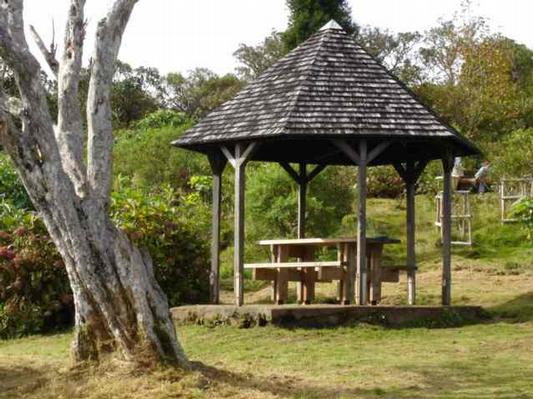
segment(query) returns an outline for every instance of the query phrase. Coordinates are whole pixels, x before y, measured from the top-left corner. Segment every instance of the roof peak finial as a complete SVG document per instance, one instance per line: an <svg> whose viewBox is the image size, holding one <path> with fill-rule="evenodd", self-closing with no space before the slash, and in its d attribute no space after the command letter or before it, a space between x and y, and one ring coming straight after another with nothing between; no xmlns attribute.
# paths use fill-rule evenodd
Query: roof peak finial
<svg viewBox="0 0 533 399"><path fill-rule="evenodd" d="M333 19L332 19L320 28L320 31L323 31L331 29L340 30L345 30Z"/></svg>

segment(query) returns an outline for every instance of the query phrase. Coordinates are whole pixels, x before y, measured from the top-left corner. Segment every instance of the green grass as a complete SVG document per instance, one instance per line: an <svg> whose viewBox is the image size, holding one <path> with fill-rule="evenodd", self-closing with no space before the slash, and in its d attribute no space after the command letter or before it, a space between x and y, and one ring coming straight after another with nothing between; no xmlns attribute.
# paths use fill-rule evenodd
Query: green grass
<svg viewBox="0 0 533 399"><path fill-rule="evenodd" d="M390 329L364 325L331 329L288 329L269 327L252 328L187 326L179 328L179 337L194 366L194 371L186 373L172 368L141 369L112 360L85 368L71 368L67 357L71 333L26 338L0 342L0 398L176 398L513 398L533 398L533 247L517 225L499 224L496 195L472 197L474 214L474 245L470 248L453 248L453 300L455 304L482 305L494 316L490 321L458 328L429 329L425 328ZM440 300L440 251L437 232L433 224L434 206L431 198L419 197L417 201L418 234L417 249L419 262L418 299L419 304L438 304ZM372 199L368 202L372 234L386 234L404 240L404 211L397 201ZM405 277L399 284L385 284L383 290L384 303L392 304L405 303ZM264 284L247 280L246 301L263 301L269 296ZM405 252L402 244L386 248L386 262L401 262ZM334 285L324 284L317 287L317 295L325 301L334 295ZM232 289L226 281L223 287Z"/></svg>
<svg viewBox="0 0 533 399"><path fill-rule="evenodd" d="M178 370L163 368L147 370L132 369L117 363L83 370L67 368L66 358L70 334L44 337L35 337L3 342L0 348L0 398L27 397L31 398L68 397L74 393L79 397L105 398L110 397L138 398L145 397L181 397L204 398L234 397L249 398L485 398L524 398L533 396L533 324L498 322L446 329L389 329L371 326L329 329L285 329L270 327L243 329L228 327L209 328L197 326L180 327L179 336L196 369L187 375Z"/></svg>

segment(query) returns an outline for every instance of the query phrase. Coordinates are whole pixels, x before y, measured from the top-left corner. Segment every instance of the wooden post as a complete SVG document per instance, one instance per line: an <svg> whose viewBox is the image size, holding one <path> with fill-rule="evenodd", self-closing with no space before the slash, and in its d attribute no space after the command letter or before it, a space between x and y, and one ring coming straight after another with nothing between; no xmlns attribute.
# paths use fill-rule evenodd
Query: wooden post
<svg viewBox="0 0 533 399"><path fill-rule="evenodd" d="M299 168L300 180L298 183L299 192L298 190L298 238L305 238L305 227L306 203L307 181L307 165L304 163L300 163Z"/></svg>
<svg viewBox="0 0 533 399"><path fill-rule="evenodd" d="M416 232L415 209L415 205L416 183L428 162L427 160L421 160L416 163L412 161L408 161L404 167L400 162L393 165L405 183L406 187L406 241L407 263L407 285L408 303L413 306L416 301L416 273L417 269L416 258Z"/></svg>
<svg viewBox="0 0 533 399"><path fill-rule="evenodd" d="M453 158L449 152L442 159L444 173L443 186L442 213L442 254L443 258L442 279L442 305L447 306L451 304L451 202L452 198L451 185L451 173L453 165Z"/></svg>
<svg viewBox="0 0 533 399"><path fill-rule="evenodd" d="M220 152L216 152L209 155L208 157L213 176L212 189L212 231L211 254L210 287L210 302L214 304L219 304L219 281L220 259L220 220L222 185L222 174L226 164L226 160Z"/></svg>
<svg viewBox="0 0 533 399"><path fill-rule="evenodd" d="M367 142L363 139L359 142L358 151L354 150L348 142L337 139L331 141L342 153L358 167L358 178L357 182L358 198L357 213L358 213L357 236L357 252L356 263L358 284L356 298L356 302L361 305L367 304L367 282L366 249L366 198L367 194L366 175L366 167L375 159L380 155L391 145L391 141L385 141L380 143L373 147L371 151L368 151Z"/></svg>
<svg viewBox="0 0 533 399"><path fill-rule="evenodd" d="M366 248L366 204L367 190L366 177L367 155L367 143L364 139L359 142L359 153L358 174L357 183L358 197L357 212L358 216L357 225L357 257L356 263L359 287L358 292L358 304L363 305L367 304L367 281Z"/></svg>
<svg viewBox="0 0 533 399"><path fill-rule="evenodd" d="M245 167L257 147L257 143L251 143L247 145L242 143L236 143L233 155L224 145L221 149L223 153L234 168L235 174L235 190L234 231L234 287L235 301L237 306L241 306L244 301L243 279L244 267L244 246L245 228L244 224L245 200Z"/></svg>
<svg viewBox="0 0 533 399"><path fill-rule="evenodd" d="M234 241L234 285L235 301L238 306L242 306L244 296L243 292L244 250L244 222L245 200L245 169L246 163L237 162L235 169L235 211L234 232L235 236ZM237 160L241 158L242 150L242 145L238 143L235 147L235 157Z"/></svg>
<svg viewBox="0 0 533 399"><path fill-rule="evenodd" d="M406 235L407 257L407 287L408 305L414 305L416 301L416 271L417 267L416 263L415 240L415 194L416 182L411 179L406 183ZM408 170L409 168L409 162L408 164Z"/></svg>

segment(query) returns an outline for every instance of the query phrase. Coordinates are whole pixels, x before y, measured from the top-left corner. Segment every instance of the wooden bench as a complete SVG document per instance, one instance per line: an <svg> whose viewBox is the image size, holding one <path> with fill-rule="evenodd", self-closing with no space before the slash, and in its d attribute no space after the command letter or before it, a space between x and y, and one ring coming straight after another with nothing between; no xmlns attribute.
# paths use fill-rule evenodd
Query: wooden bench
<svg viewBox="0 0 533 399"><path fill-rule="evenodd" d="M410 267L406 265L397 265L393 266L381 266L380 281L383 282L398 283L399 281L400 272L406 272L410 270Z"/></svg>
<svg viewBox="0 0 533 399"><path fill-rule="evenodd" d="M253 280L275 281L278 277L279 270L283 270L286 275L286 281L302 281L302 272L304 269L306 273L315 272L314 280L318 282L330 282L334 280L342 280L346 271L347 262L335 261L303 261L299 262L276 262L254 263L244 264L244 269L253 269Z"/></svg>
<svg viewBox="0 0 533 399"><path fill-rule="evenodd" d="M314 297L314 286L316 282L331 282L338 279L343 285L347 275L347 262L339 261L302 261L294 262L288 261L278 262L252 263L244 264L244 269L253 269L253 279L257 280L270 281L273 283L273 298L275 302L279 304L284 302L287 297L287 285L289 281L302 283L306 287L307 297L303 299L302 303L310 303L312 297Z"/></svg>

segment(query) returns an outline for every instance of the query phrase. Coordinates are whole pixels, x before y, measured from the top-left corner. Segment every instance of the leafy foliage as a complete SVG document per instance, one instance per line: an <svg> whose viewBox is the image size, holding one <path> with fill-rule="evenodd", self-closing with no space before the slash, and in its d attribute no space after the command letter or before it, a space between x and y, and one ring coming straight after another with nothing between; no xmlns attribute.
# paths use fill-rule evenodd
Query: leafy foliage
<svg viewBox="0 0 533 399"><path fill-rule="evenodd" d="M292 50L332 19L341 25L348 33L356 33L359 27L351 20L351 9L347 0L287 0L287 6L290 12L289 23L289 27L282 35L284 44L288 50Z"/></svg>
<svg viewBox="0 0 533 399"><path fill-rule="evenodd" d="M391 166L379 166L377 167L369 168L367 174L368 196L372 197L389 198L397 198L404 192L404 185L403 181L396 171Z"/></svg>
<svg viewBox="0 0 533 399"><path fill-rule="evenodd" d="M193 124L189 118L183 119L183 123L175 125L183 118L182 114L170 114L166 111L162 113L156 113L137 123L138 128L119 132L114 149L114 160L115 164L114 171L116 176L129 176L136 186L156 187L162 184L168 184L175 188L187 191L188 187L187 183L191 176L206 174L203 172L209 168L205 157L188 151L178 150L169 143L174 140L185 130ZM163 119L171 120L174 125L157 128L148 127L158 125Z"/></svg>
<svg viewBox="0 0 533 399"><path fill-rule="evenodd" d="M33 207L29 198L11 162L5 153L0 153L0 207L9 207L11 205L16 208L21 209L32 209ZM2 210L0 208L0 215L2 214ZM0 219L0 225L2 223Z"/></svg>
<svg viewBox="0 0 533 399"><path fill-rule="evenodd" d="M295 237L297 229L297 186L290 178L286 172L277 165L263 164L250 169L247 187L247 214L250 240L268 237ZM343 215L351 211L353 200L353 183L350 184L350 178L342 168L329 167L320 174L308 185L307 208L307 230L309 236L329 236L334 234ZM356 181L352 177L351 182Z"/></svg>
<svg viewBox="0 0 533 399"><path fill-rule="evenodd" d="M262 43L254 46L248 45L241 43L233 55L241 65L237 69L237 73L245 80L252 80L258 76L286 54L287 50L282 40L282 34L274 30L270 35L266 37Z"/></svg>
<svg viewBox="0 0 533 399"><path fill-rule="evenodd" d="M533 127L526 129L519 129L508 134L503 140L489 144L490 153L494 154L493 169L493 173L496 178L503 177L533 177Z"/></svg>
<svg viewBox="0 0 533 399"><path fill-rule="evenodd" d="M64 265L42 222L36 217L30 213L23 213L19 220L18 227L14 230L0 230L0 338L13 337L39 332L45 332L70 325L73 321L74 307L71 292Z"/></svg>
<svg viewBox="0 0 533 399"><path fill-rule="evenodd" d="M533 242L533 198L529 197L530 198L522 198L519 202L515 203L512 209L512 216L518 219L523 225L525 230L526 230L528 239Z"/></svg>
<svg viewBox="0 0 533 399"><path fill-rule="evenodd" d="M242 87L242 82L235 76L231 74L220 76L205 68L195 68L187 77L179 73L170 73L166 78L167 87L166 100L168 107L183 112L191 118L201 118L210 111L235 96Z"/></svg>
<svg viewBox="0 0 533 399"><path fill-rule="evenodd" d="M144 67L134 68L124 63L118 62L111 90L111 96L113 120L114 126L121 128L129 126L131 123L142 118L148 114L155 111L162 105L163 93L162 79L157 69Z"/></svg>
<svg viewBox="0 0 533 399"><path fill-rule="evenodd" d="M184 113L173 110L160 109L146 116L146 117L136 122L133 129L146 131L150 129L171 128L181 128L185 125L186 127L190 120Z"/></svg>
<svg viewBox="0 0 533 399"><path fill-rule="evenodd" d="M122 181L121 191L113 193L112 198L111 214L118 227L124 230L134 242L149 251L153 259L155 276L168 298L170 306L176 306L185 303L197 303L206 302L208 298L209 254L207 237L209 217L209 208L205 207L202 211L196 200L186 197L179 202L180 196L170 187L164 186L157 192L151 192L130 186L127 181Z"/></svg>
<svg viewBox="0 0 533 399"><path fill-rule="evenodd" d="M419 82L421 78L421 68L416 61L417 51L417 47L423 36L418 32L405 32L395 33L388 30L375 27L364 26L359 32L356 38L357 42L403 82L409 85Z"/></svg>

